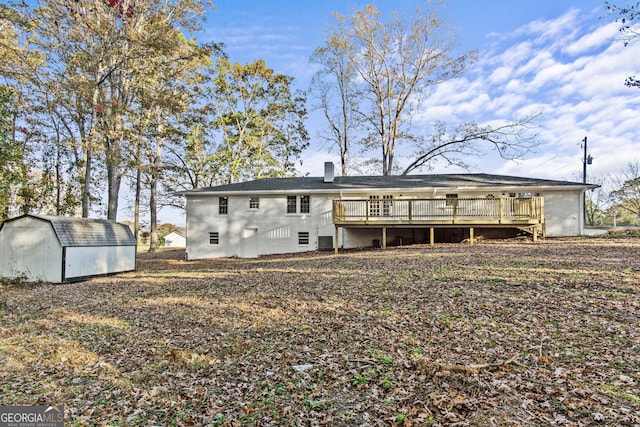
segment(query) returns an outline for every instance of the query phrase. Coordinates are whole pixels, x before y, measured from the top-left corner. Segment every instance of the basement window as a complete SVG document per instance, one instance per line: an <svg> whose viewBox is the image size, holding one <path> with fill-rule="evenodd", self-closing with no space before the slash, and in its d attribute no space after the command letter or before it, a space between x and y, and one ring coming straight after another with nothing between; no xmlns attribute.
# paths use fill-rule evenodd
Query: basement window
<svg viewBox="0 0 640 427"><path fill-rule="evenodd" d="M458 194L447 194L445 195L446 201L446 206L452 206L456 205L458 197Z"/></svg>
<svg viewBox="0 0 640 427"><path fill-rule="evenodd" d="M212 245L218 245L219 243L219 232L209 232L209 244Z"/></svg>
<svg viewBox="0 0 640 427"><path fill-rule="evenodd" d="M298 232L298 241L299 245L308 245L309 243L309 232Z"/></svg>

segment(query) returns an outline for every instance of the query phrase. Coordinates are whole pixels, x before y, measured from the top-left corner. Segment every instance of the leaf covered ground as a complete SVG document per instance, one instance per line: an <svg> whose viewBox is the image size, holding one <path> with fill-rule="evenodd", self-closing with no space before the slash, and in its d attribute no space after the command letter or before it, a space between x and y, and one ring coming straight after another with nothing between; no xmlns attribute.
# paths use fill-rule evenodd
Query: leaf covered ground
<svg viewBox="0 0 640 427"><path fill-rule="evenodd" d="M299 426L314 425L395 426L599 426L640 425L640 239L624 239L548 239L541 242L505 241L349 252L337 255L325 252L244 260L235 259L184 261L180 250L140 255L136 272L61 285L4 282L0 291L0 404L64 404L68 425L140 425Z"/></svg>

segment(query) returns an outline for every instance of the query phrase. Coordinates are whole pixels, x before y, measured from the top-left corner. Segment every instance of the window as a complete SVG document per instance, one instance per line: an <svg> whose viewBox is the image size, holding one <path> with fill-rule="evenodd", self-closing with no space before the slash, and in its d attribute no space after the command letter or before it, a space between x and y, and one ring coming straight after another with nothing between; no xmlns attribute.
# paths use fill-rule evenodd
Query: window
<svg viewBox="0 0 640 427"><path fill-rule="evenodd" d="M380 216L380 196L376 195L373 195L369 197L370 201L369 202L369 216Z"/></svg>
<svg viewBox="0 0 640 427"><path fill-rule="evenodd" d="M287 196L287 214L293 214L297 213L297 196Z"/></svg>
<svg viewBox="0 0 640 427"><path fill-rule="evenodd" d="M219 243L219 233L217 232L209 232L209 244L212 245L218 245Z"/></svg>
<svg viewBox="0 0 640 427"><path fill-rule="evenodd" d="M517 196L519 198L525 198L540 197L540 193L536 193L527 192L523 193L518 193ZM515 195L514 196L515 198Z"/></svg>
<svg viewBox="0 0 640 427"><path fill-rule="evenodd" d="M371 195L369 198L369 216L391 216L391 208L393 204L392 200L394 196L390 195L382 195L382 201L380 200L381 198L379 195Z"/></svg>
<svg viewBox="0 0 640 427"><path fill-rule="evenodd" d="M300 196L300 213L310 213L310 196Z"/></svg>
<svg viewBox="0 0 640 427"><path fill-rule="evenodd" d="M453 206L457 204L457 202L458 194L446 194L446 206Z"/></svg>
<svg viewBox="0 0 640 427"><path fill-rule="evenodd" d="M249 209L259 209L259 201L260 203L259 197L250 197L249 202Z"/></svg>
<svg viewBox="0 0 640 427"><path fill-rule="evenodd" d="M393 202L392 203L393 196L391 195L383 195L383 215L386 216L390 216L391 214L391 210Z"/></svg>
<svg viewBox="0 0 640 427"><path fill-rule="evenodd" d="M310 196L287 196L287 209L286 214L294 214L298 213L302 214L306 213L310 213ZM298 212L298 198L300 206Z"/></svg>
<svg viewBox="0 0 640 427"><path fill-rule="evenodd" d="M299 245L308 245L309 243L309 232L298 232L298 241Z"/></svg>
<svg viewBox="0 0 640 427"><path fill-rule="evenodd" d="M224 215L228 214L228 198L226 197L219 197L219 213L220 215Z"/></svg>

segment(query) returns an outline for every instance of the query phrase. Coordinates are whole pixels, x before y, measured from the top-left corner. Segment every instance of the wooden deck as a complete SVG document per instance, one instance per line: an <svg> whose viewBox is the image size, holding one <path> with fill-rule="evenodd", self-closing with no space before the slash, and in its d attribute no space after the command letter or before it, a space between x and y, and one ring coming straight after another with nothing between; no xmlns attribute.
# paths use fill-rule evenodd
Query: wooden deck
<svg viewBox="0 0 640 427"><path fill-rule="evenodd" d="M471 243L473 243L473 228L505 227L522 228L531 232L535 239L540 231L544 236L544 199L540 197L503 197L499 198L474 198L384 199L333 200L333 222L336 227L336 236L339 227L354 228L381 228L383 232L383 248L385 245L386 228L431 228L431 237L433 233L433 228L455 227L470 228Z"/></svg>

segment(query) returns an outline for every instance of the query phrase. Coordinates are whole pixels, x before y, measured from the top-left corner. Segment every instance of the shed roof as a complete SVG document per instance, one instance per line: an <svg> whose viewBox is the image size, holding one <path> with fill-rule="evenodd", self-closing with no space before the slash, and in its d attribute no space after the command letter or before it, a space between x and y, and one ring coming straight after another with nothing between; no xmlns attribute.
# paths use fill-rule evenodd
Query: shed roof
<svg viewBox="0 0 640 427"><path fill-rule="evenodd" d="M323 177L268 178L191 190L181 193L187 195L193 195L205 193L230 193L306 191L319 191L336 192L352 190L403 189L410 190L448 188L454 189L467 188L544 188L557 187L592 188L597 186L573 182L542 179L485 174L442 174L420 175L380 176L336 176L332 182L325 182Z"/></svg>
<svg viewBox="0 0 640 427"><path fill-rule="evenodd" d="M164 237L175 235L179 236L183 238L185 237L184 233L178 230L176 230L169 233Z"/></svg>
<svg viewBox="0 0 640 427"><path fill-rule="evenodd" d="M18 220L22 218L28 217L48 222L50 223L62 247L105 246L136 246L136 241L130 229L127 225L107 220L71 217L28 214L8 220L6 222Z"/></svg>

